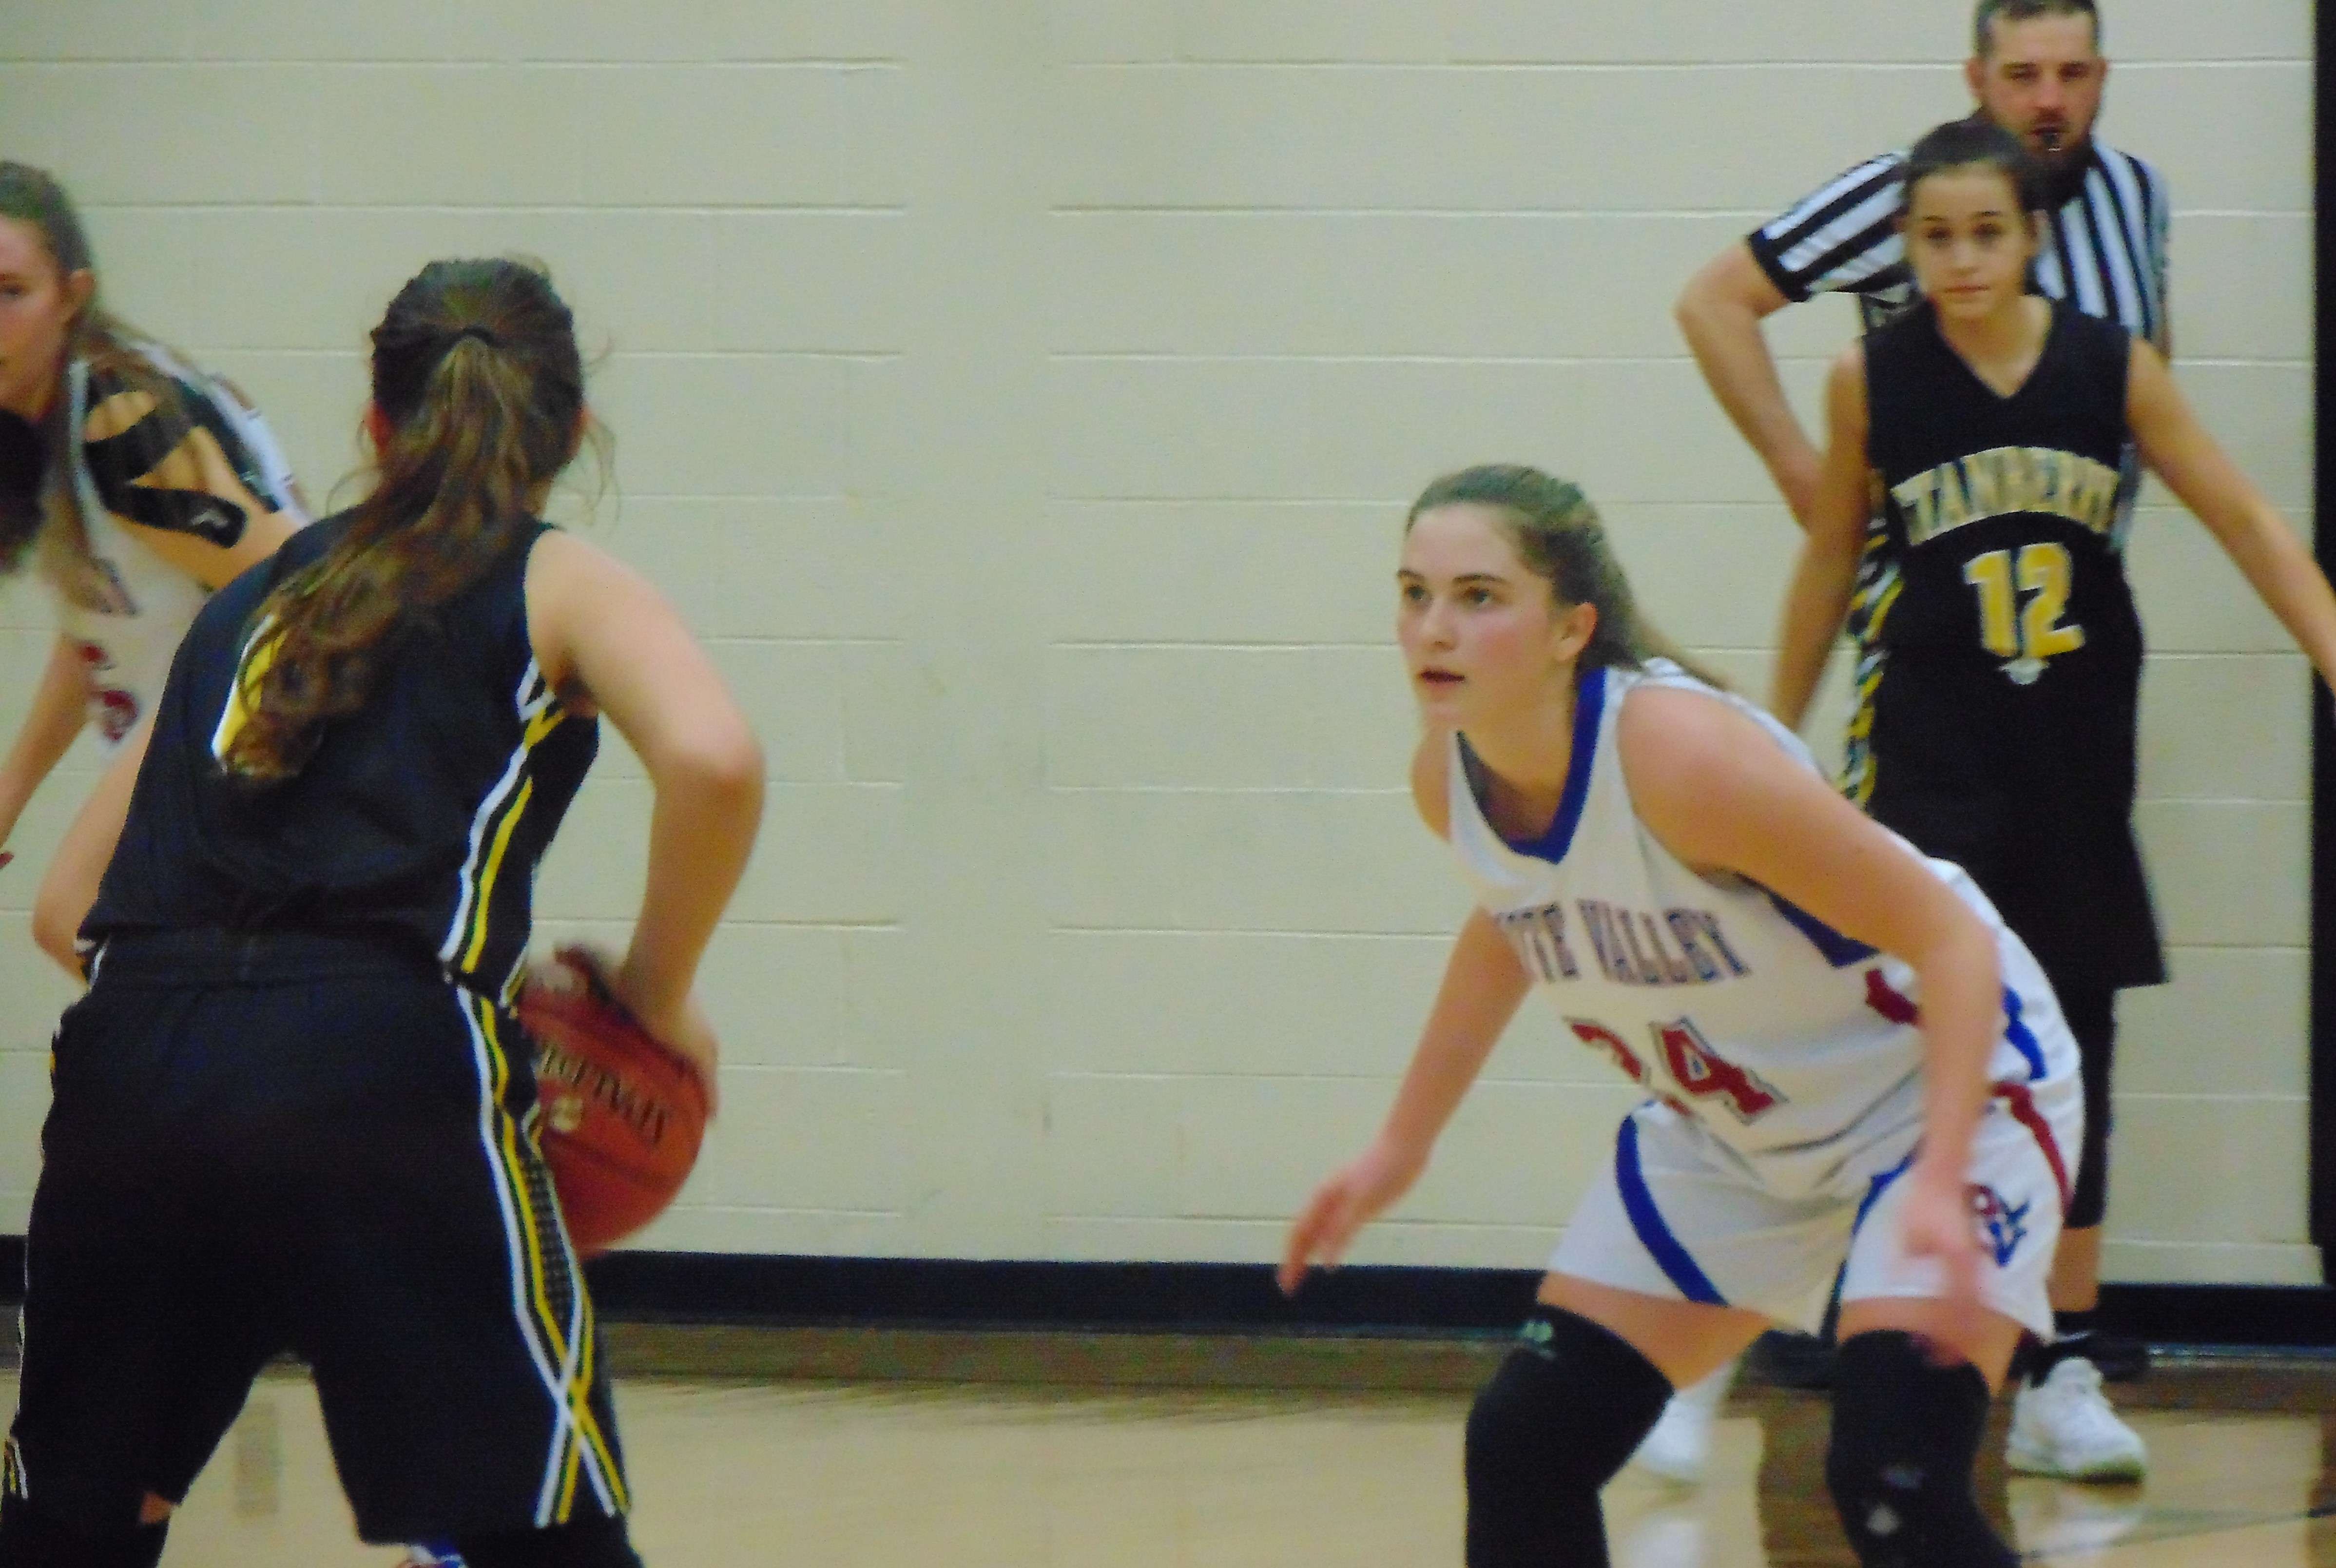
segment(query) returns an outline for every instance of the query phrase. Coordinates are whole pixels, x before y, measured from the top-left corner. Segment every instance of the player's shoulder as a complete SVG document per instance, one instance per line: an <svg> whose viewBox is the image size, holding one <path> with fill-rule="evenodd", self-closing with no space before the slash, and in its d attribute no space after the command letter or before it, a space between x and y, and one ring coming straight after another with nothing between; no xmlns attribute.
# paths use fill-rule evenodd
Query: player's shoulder
<svg viewBox="0 0 2336 1568"><path fill-rule="evenodd" d="M274 553L248 567L207 598L197 611L185 639L201 662L225 658L231 664L259 618L260 610L277 589L316 560L346 532L351 514L344 511L294 532Z"/></svg>
<svg viewBox="0 0 2336 1568"><path fill-rule="evenodd" d="M298 570L319 559L341 541L354 522L356 511L349 508L297 531L279 547L273 557L279 576Z"/></svg>
<svg viewBox="0 0 2336 1568"><path fill-rule="evenodd" d="M346 534L355 513L346 510L294 531L270 556L252 565L210 597L200 615L233 621L248 614L277 588L323 558Z"/></svg>
<svg viewBox="0 0 2336 1568"><path fill-rule="evenodd" d="M1861 392L1869 386L1907 380L1920 383L1939 373L1943 358L1952 356L1935 329L1935 317L1927 301L1918 297L1912 307L1854 340L1837 356L1831 370L1837 385L1854 377Z"/></svg>
<svg viewBox="0 0 2336 1568"><path fill-rule="evenodd" d="M1722 765L1757 727L1723 693L1700 684L1683 681L1639 680L1630 683L1621 693L1615 715L1615 743L1626 770L1634 774L1646 768L1664 773L1698 774Z"/></svg>
<svg viewBox="0 0 2336 1568"><path fill-rule="evenodd" d="M162 438L153 427L162 424L182 428L185 419L171 417L180 413L184 395L166 369L141 349L118 346L85 362L86 387L82 412L82 440L93 460L102 451L126 444L124 438L135 436L142 447L155 448L151 456L161 456L160 442L176 437Z"/></svg>
<svg viewBox="0 0 2336 1568"><path fill-rule="evenodd" d="M1847 359L1849 351L1854 351L1864 362L1905 354L1911 346L1937 344L1935 314L1928 301L1918 295L1908 307L1852 341L1842 358Z"/></svg>
<svg viewBox="0 0 2336 1568"><path fill-rule="evenodd" d="M82 361L86 380L86 434L93 439L117 433L125 410L142 414L158 411L165 414L190 413L198 406L215 413L231 408L239 413L257 414L246 394L222 378L207 373L160 344L138 339L107 339Z"/></svg>
<svg viewBox="0 0 2336 1568"><path fill-rule="evenodd" d="M620 558L603 547L562 528L540 521L532 526L532 537L526 541L525 580L529 597L575 592L588 595L612 580L628 580L637 575Z"/></svg>
<svg viewBox="0 0 2336 1568"><path fill-rule="evenodd" d="M647 578L608 549L557 526L535 521L531 538L524 542L520 582L527 619L540 653L547 647L565 647L591 627L637 616L648 605L663 600Z"/></svg>
<svg viewBox="0 0 2336 1568"><path fill-rule="evenodd" d="M1635 799L1645 779L1659 779L1660 787L1692 799L1750 767L1813 768L1804 746L1775 720L1747 699L1664 663L1656 663L1624 687L1614 720L1616 751Z"/></svg>

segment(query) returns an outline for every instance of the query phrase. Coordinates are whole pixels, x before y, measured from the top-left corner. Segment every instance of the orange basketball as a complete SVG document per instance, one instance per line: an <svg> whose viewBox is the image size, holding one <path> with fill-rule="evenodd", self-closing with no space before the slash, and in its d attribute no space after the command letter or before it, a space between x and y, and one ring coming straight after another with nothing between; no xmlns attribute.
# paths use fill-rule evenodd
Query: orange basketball
<svg viewBox="0 0 2336 1568"><path fill-rule="evenodd" d="M647 1223L668 1206L696 1164L709 1112L705 1088L694 1066L642 1029L606 990L588 956L563 949L554 964L540 969L521 992L516 1015L532 1039L540 1111L540 1144L573 1244L581 1255L597 1255Z"/></svg>

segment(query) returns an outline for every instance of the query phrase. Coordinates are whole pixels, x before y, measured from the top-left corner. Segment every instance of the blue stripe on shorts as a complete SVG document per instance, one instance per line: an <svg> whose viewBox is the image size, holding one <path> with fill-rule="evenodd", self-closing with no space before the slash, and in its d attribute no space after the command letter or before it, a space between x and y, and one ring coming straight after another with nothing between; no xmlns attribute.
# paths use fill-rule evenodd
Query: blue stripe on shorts
<svg viewBox="0 0 2336 1568"><path fill-rule="evenodd" d="M1668 1228L1645 1182L1639 1148L1639 1127L1634 1116L1623 1119L1618 1140L1616 1168L1618 1185L1625 1211L1642 1245L1681 1294L1689 1300L1720 1307L1728 1304L1708 1277Z"/></svg>
<svg viewBox="0 0 2336 1568"><path fill-rule="evenodd" d="M2024 1020L2021 1003L2015 991L2007 985L2003 992L2006 1018L2005 1036L2023 1057L2029 1068L2031 1082L2043 1080L2047 1073L2047 1066L2041 1047L2032 1031Z"/></svg>

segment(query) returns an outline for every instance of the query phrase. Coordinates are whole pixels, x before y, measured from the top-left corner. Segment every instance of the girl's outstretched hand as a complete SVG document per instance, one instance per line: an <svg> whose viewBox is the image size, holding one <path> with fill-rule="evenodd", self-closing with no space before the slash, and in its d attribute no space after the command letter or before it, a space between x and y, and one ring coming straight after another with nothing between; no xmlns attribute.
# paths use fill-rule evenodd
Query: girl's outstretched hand
<svg viewBox="0 0 2336 1568"><path fill-rule="evenodd" d="M1324 1181L1290 1226L1277 1279L1285 1294L1295 1293L1310 1265L1337 1266L1359 1229L1406 1193L1426 1165L1426 1153L1395 1148L1383 1142L1375 1142L1361 1156Z"/></svg>

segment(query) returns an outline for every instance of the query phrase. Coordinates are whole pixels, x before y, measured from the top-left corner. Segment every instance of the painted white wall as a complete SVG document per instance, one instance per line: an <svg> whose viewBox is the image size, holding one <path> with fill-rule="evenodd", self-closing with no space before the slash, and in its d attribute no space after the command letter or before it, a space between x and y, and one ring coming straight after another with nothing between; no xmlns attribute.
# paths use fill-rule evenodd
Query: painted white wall
<svg viewBox="0 0 2336 1568"><path fill-rule="evenodd" d="M0 50L0 153L54 168L84 202L115 303L249 389L319 494L353 464L364 335L399 281L432 255L520 249L547 258L606 359L594 391L619 446L594 533L656 576L712 644L764 732L776 780L763 852L709 964L710 998L729 1040L726 1116L654 1247L867 1254L1262 1260L1310 1181L1368 1134L1405 1059L1465 897L1399 793L1411 730L1386 589L1401 505L1435 472L1479 459L1528 459L1582 478L1607 512L1644 599L1662 623L1762 690L1792 528L1685 358L1668 306L1701 259L1840 167L1961 111L1962 10L1838 1L881 0L812 7L691 0L660 7L443 0L400 5L84 0L19 8ZM2150 636L2142 820L2178 979L2129 1001L2109 1272L2122 1278L2305 1281L2305 667L2195 523L2157 500L2137 530L2133 563ZM2181 377L2214 427L2301 525L2310 501L2310 8L2301 0L2117 0L2106 135L2170 175ZM1411 1202L1365 1240L1366 1260L1537 1264L1631 1096L1529 1010ZM89 778L85 750L34 803L0 887L0 1230L20 1229L35 1170L47 1032L66 989L41 972L23 929L35 872ZM550 930L618 934L638 890L646 786L614 745L542 881ZM1853 317L1835 300L1779 317L1773 336L1803 408ZM49 621L21 585L0 606L0 726L19 717Z"/></svg>

